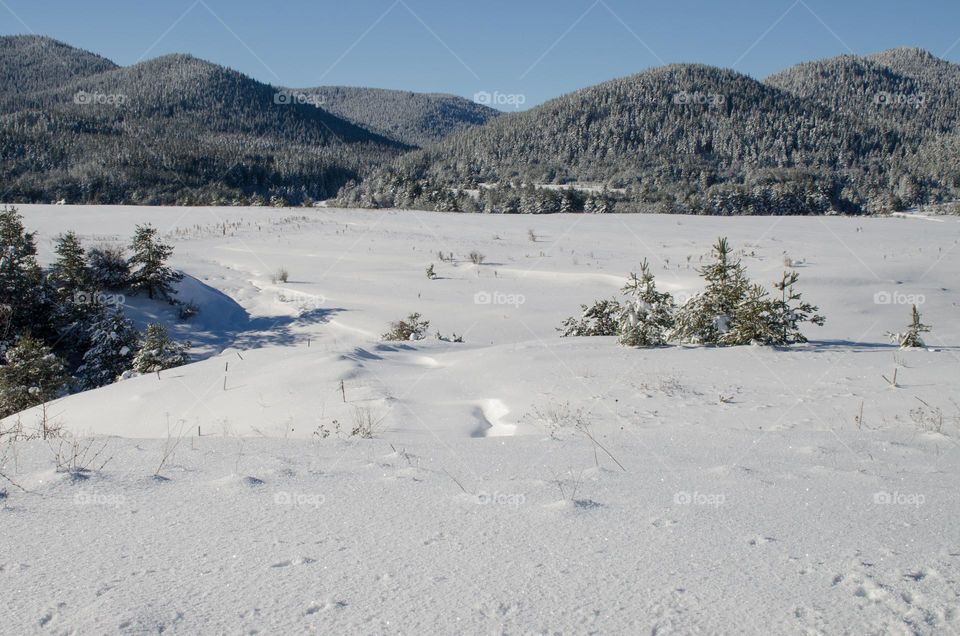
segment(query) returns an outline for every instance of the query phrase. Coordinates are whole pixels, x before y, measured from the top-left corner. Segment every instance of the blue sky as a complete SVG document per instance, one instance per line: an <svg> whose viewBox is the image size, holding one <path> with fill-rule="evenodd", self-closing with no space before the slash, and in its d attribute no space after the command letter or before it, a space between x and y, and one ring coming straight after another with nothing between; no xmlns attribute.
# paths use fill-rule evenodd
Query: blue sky
<svg viewBox="0 0 960 636"><path fill-rule="evenodd" d="M951 61L960 62L960 3L956 0L768 0L764 1L494 0L471 2L464 0L275 0L271 3L235 0L0 0L0 34L39 33L100 54L124 65L175 51L186 53L237 69L264 82L297 87L340 84L452 93L471 98L478 92L523 97L503 100L506 109L522 101L525 108L570 91L665 63L696 62L733 68L759 78L802 61L850 53L864 54L898 46L919 46Z"/></svg>

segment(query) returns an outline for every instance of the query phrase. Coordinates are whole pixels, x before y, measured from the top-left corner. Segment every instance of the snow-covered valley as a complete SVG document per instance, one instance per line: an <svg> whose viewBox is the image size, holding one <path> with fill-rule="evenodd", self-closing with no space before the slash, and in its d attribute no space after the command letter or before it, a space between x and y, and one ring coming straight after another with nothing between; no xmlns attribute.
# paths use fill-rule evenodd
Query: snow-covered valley
<svg viewBox="0 0 960 636"><path fill-rule="evenodd" d="M0 617L12 633L957 633L960 629L960 288L960 223L956 217L892 218L800 217L718 218L624 215L499 216L322 209L101 207L21 205L46 263L58 233L73 228L87 244L126 242L138 223L151 222L175 247L172 264L186 274L179 296L200 306L199 315L184 323L165 305L128 297L127 312L140 324L160 320L193 345L196 363L73 395L16 416L27 430L46 418L81 442L21 440L1 449L4 499L0 500L0 583L10 594ZM828 319L823 327L805 326L810 343L783 348L619 347L614 337L560 338L556 328L584 304L618 295L628 275L648 258L659 286L681 299L701 289L697 271L718 236L727 236L755 281L770 285L790 261L800 274L799 287ZM884 334L905 328L914 302L933 327L924 349L899 350ZM431 322L426 341L382 343L388 324L413 311ZM77 455L89 471L57 471L57 455ZM365 423L373 429L372 440L350 434Z"/></svg>

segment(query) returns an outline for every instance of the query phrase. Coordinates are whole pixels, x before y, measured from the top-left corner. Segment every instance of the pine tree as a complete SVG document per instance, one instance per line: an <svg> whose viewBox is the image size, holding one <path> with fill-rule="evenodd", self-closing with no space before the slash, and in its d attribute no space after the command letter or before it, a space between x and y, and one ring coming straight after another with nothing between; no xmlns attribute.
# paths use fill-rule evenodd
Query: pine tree
<svg viewBox="0 0 960 636"><path fill-rule="evenodd" d="M56 305L52 312L52 318L58 333L55 348L71 363L79 363L85 350L89 345L87 330L90 323L95 320L101 309L97 306L98 298L97 290L93 288L91 272L87 263L85 253L78 236L73 232L67 232L59 237L55 247L56 259L51 268L48 279L55 293Z"/></svg>
<svg viewBox="0 0 960 636"><path fill-rule="evenodd" d="M578 200L578 196L575 190L567 188L562 191L559 211L562 213L572 213L582 209L582 204Z"/></svg>
<svg viewBox="0 0 960 636"><path fill-rule="evenodd" d="M72 299L79 293L91 293L91 274L83 247L76 233L71 231L59 236L55 248L57 258L51 269L51 279L61 300Z"/></svg>
<svg viewBox="0 0 960 636"><path fill-rule="evenodd" d="M156 229L149 225L139 225L136 230L131 246L132 255L130 262L132 269L132 288L136 291L146 291L150 299L158 298L169 299L175 292L172 284L182 279L182 274L173 270L166 265L166 261L173 252L172 247L159 241Z"/></svg>
<svg viewBox="0 0 960 636"><path fill-rule="evenodd" d="M698 344L720 344L722 335L733 328L732 322L738 307L747 294L749 283L744 268L739 259L734 256L726 238L720 238L711 250L715 261L697 271L707 283L704 292L693 297L678 310L674 329L670 336L682 342Z"/></svg>
<svg viewBox="0 0 960 636"><path fill-rule="evenodd" d="M87 255L88 266L93 286L99 289L114 290L125 289L130 283L130 265L125 257L122 247L108 245L91 248Z"/></svg>
<svg viewBox="0 0 960 636"><path fill-rule="evenodd" d="M140 334L121 310L103 310L98 319L89 328L87 337L90 344L83 356L83 362L76 372L80 389L87 390L110 384L125 372L133 368L134 356L140 346Z"/></svg>
<svg viewBox="0 0 960 636"><path fill-rule="evenodd" d="M190 360L187 351L188 345L177 343L171 339L166 328L160 324L150 324L147 328L142 344L133 361L133 369L137 372L142 374L155 372L184 365Z"/></svg>
<svg viewBox="0 0 960 636"><path fill-rule="evenodd" d="M818 326L825 324L825 317L818 314L819 308L802 300L802 296L794 287L799 278L799 273L795 272L784 272L780 281L774 284L775 288L781 292L781 298L772 301L770 309L774 337L765 344L786 345L796 343L806 343L807 339L800 330L799 325L807 321Z"/></svg>
<svg viewBox="0 0 960 636"><path fill-rule="evenodd" d="M755 344L772 344L778 341L780 337L780 331L773 316L773 304L769 297L769 293L761 285L751 284L746 289L745 294L733 312L732 318L729 322L730 328L719 334L717 344L728 346Z"/></svg>
<svg viewBox="0 0 960 636"><path fill-rule="evenodd" d="M16 208L4 208L0 212L0 347L10 343L19 335L31 333L38 337L45 337L51 334L51 314L52 304L42 271L36 259L36 246L33 233L26 232Z"/></svg>
<svg viewBox="0 0 960 636"><path fill-rule="evenodd" d="M887 333L891 340L902 348L921 348L926 346L925 342L921 334L930 332L932 327L921 322L921 315L916 305L913 305L911 312L911 323L908 327L907 331L902 333Z"/></svg>
<svg viewBox="0 0 960 636"><path fill-rule="evenodd" d="M674 301L670 293L657 291L654 277L650 270L648 263L645 259L641 266L639 277L633 272L623 290L628 297L620 316L619 325L619 343L625 346L636 347L654 347L666 344L668 335L673 326Z"/></svg>
<svg viewBox="0 0 960 636"><path fill-rule="evenodd" d="M0 419L59 397L64 393L68 377L62 361L42 341L26 336L6 352L7 365L0 366Z"/></svg>
<svg viewBox="0 0 960 636"><path fill-rule="evenodd" d="M557 330L565 337L613 336L618 334L619 327L618 320L623 310L621 304L615 299L597 301L591 306L581 305L582 314L579 320L573 317L566 318Z"/></svg>

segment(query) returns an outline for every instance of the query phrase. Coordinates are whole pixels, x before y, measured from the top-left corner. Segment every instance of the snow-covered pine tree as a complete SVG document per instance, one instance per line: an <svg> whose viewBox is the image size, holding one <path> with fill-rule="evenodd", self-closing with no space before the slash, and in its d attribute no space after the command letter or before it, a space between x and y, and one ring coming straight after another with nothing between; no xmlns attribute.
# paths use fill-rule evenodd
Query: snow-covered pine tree
<svg viewBox="0 0 960 636"><path fill-rule="evenodd" d="M537 205L537 201L536 188L531 185L525 185L521 187L519 199L519 212L522 214L535 214L538 212Z"/></svg>
<svg viewBox="0 0 960 636"><path fill-rule="evenodd" d="M12 344L16 337L29 332L38 337L45 337L51 334L51 316L52 304L47 284L36 258L36 246L33 233L26 232L17 209L4 207L0 212L0 319L0 349Z"/></svg>
<svg viewBox="0 0 960 636"><path fill-rule="evenodd" d="M613 206L611 197L609 195L608 191L605 186L600 193L594 192L587 195L584 205L584 212L588 213L603 214L612 212Z"/></svg>
<svg viewBox="0 0 960 636"><path fill-rule="evenodd" d="M76 373L80 390L88 390L112 383L125 372L133 368L134 357L140 347L141 335L121 310L103 309L97 319L89 326L87 336L89 347L83 356L83 362Z"/></svg>
<svg viewBox="0 0 960 636"><path fill-rule="evenodd" d="M149 324L145 333L141 347L134 358L133 363L133 370L142 374L151 373L187 364L189 358L187 351L188 345L175 342L170 337L167 328L160 324Z"/></svg>
<svg viewBox="0 0 960 636"><path fill-rule="evenodd" d="M594 193L590 193L585 197L584 208L584 212L590 214L599 212L598 205L598 198Z"/></svg>
<svg viewBox="0 0 960 636"><path fill-rule="evenodd" d="M64 393L68 377L63 362L40 340L25 336L6 352L7 364L0 366L0 419L59 397Z"/></svg>
<svg viewBox="0 0 960 636"><path fill-rule="evenodd" d="M645 259L641 265L639 277L633 272L623 290L627 298L619 318L619 343L625 346L636 347L654 347L666 344L668 335L673 326L674 303L671 293L657 291L654 275L650 271L649 264Z"/></svg>
<svg viewBox="0 0 960 636"><path fill-rule="evenodd" d="M618 320L623 310L620 302L614 299L597 301L591 306L581 305L581 318L570 317L564 320L558 330L563 337L613 336L618 334L619 325Z"/></svg>
<svg viewBox="0 0 960 636"><path fill-rule="evenodd" d="M125 289L130 283L130 266L124 254L122 246L105 245L91 248L87 255L88 266L93 286L99 289L114 290Z"/></svg>
<svg viewBox="0 0 960 636"><path fill-rule="evenodd" d="M916 305L912 305L911 316L911 323L905 332L901 333L887 333L891 340L902 348L921 348L926 346L925 342L921 334L930 332L932 327L921 322L921 315Z"/></svg>
<svg viewBox="0 0 960 636"><path fill-rule="evenodd" d="M558 210L562 213L572 213L582 209L582 203L579 199L578 193L573 188L565 188L561 193L560 209Z"/></svg>
<svg viewBox="0 0 960 636"><path fill-rule="evenodd" d="M808 322L821 327L825 322L825 317L818 314L819 307L803 301L801 293L795 290L794 286L799 278L799 273L794 272L784 272L780 281L774 284L775 288L781 292L780 298L771 301L770 314L773 325L774 336L771 341L765 344L784 345L808 342L799 327L801 323Z"/></svg>
<svg viewBox="0 0 960 636"><path fill-rule="evenodd" d="M745 294L733 312L732 318L729 322L729 329L719 334L717 344L732 346L754 344L774 344L781 336L773 314L773 304L766 289L757 284L749 284L746 289Z"/></svg>
<svg viewBox="0 0 960 636"><path fill-rule="evenodd" d="M157 230L148 224L137 226L131 245L132 256L130 260L132 271L132 290L137 291L145 291L150 299L158 298L169 299L175 292L172 284L182 279L183 275L166 266L166 261L173 252L173 248L169 245L162 243L157 236Z"/></svg>
<svg viewBox="0 0 960 636"><path fill-rule="evenodd" d="M89 345L88 328L102 310L97 305L97 290L92 283L92 278L84 250L78 236L73 232L67 232L57 239L55 250L57 257L51 268L48 279L55 293L56 305L52 312L52 318L58 333L55 346L57 350L71 365L78 364Z"/></svg>
<svg viewBox="0 0 960 636"><path fill-rule="evenodd" d="M57 257L51 268L51 280L61 300L68 299L74 299L78 293L95 291L90 289L91 283L91 277L84 250L79 238L75 232L70 231L58 237L55 249Z"/></svg>
<svg viewBox="0 0 960 636"><path fill-rule="evenodd" d="M732 322L737 308L745 297L749 287L749 283L744 268L739 259L734 256L726 238L720 238L712 248L713 262L697 271L706 282L705 290L680 307L676 314L675 325L669 337L682 342L697 344L721 344L721 336L733 328Z"/></svg>

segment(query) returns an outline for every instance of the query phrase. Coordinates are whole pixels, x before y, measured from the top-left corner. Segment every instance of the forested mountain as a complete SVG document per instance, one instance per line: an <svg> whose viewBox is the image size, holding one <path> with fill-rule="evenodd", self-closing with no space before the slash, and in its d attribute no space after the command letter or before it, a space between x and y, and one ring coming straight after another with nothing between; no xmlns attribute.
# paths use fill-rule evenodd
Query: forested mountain
<svg viewBox="0 0 960 636"><path fill-rule="evenodd" d="M2 200L135 203L299 203L334 196L344 205L497 212L652 211L712 214L784 214L885 211L960 198L960 67L918 49L896 49L864 57L846 56L794 66L761 82L733 71L699 65L669 65L574 92L527 111L503 116L486 107L452 96L340 87L283 90L187 55L171 55L123 68L103 58L39 36L0 37L0 196Z"/></svg>
<svg viewBox="0 0 960 636"><path fill-rule="evenodd" d="M48 38L37 36L10 36L0 38L0 101L13 95L60 86L73 79L114 69L118 67L111 61L91 53L77 49Z"/></svg>
<svg viewBox="0 0 960 636"><path fill-rule="evenodd" d="M956 130L960 116L960 66L941 60L922 50L901 48L865 57L845 56L799 65L767 78L766 83L805 98L810 98L844 115L862 119L861 125L874 125L918 137L929 138ZM916 140L907 139L905 146Z"/></svg>
<svg viewBox="0 0 960 636"><path fill-rule="evenodd" d="M14 70L5 69L4 79L15 86L10 97L0 102L0 189L4 200L133 203L204 203L271 200L295 202L331 197L346 181L362 178L367 171L410 148L371 132L315 106L278 99L279 90L231 70L184 55L170 55L122 69L54 41L35 38L0 38L5 57L19 60ZM54 69L57 81L30 80L30 69Z"/></svg>
<svg viewBox="0 0 960 636"><path fill-rule="evenodd" d="M940 152L958 146L955 132L960 94L955 80L959 67L920 51L905 49L863 58L846 57L795 67L762 83L732 71L697 65L670 65L572 93L534 109L453 135L435 146L403 156L359 185L350 183L338 197L343 204L500 212L536 212L590 208L590 197L536 190L530 184L600 183L610 188L593 210L692 212L708 214L777 214L874 211L896 209L922 202L956 198L960 189L960 157Z"/></svg>
<svg viewBox="0 0 960 636"><path fill-rule="evenodd" d="M467 128L484 124L500 114L497 110L454 95L418 93L394 90L348 87L319 87L310 89L302 89L301 93L317 98L316 103L326 110L382 135L412 146L424 147L437 142L454 132Z"/></svg>

